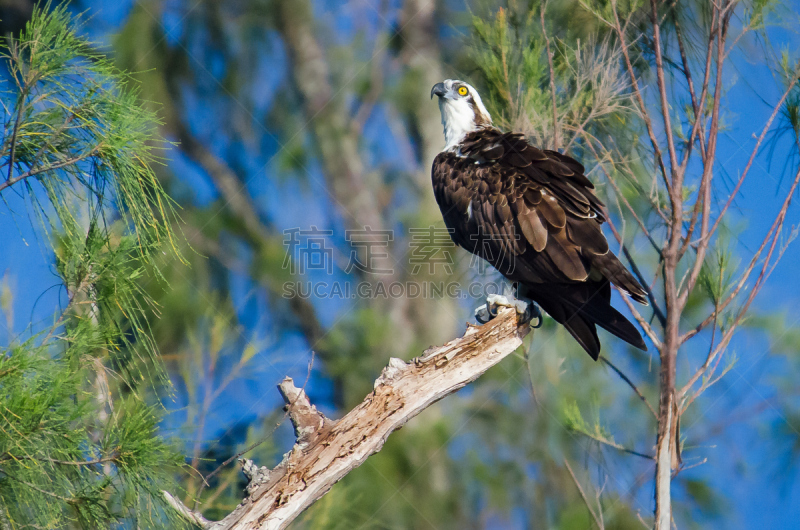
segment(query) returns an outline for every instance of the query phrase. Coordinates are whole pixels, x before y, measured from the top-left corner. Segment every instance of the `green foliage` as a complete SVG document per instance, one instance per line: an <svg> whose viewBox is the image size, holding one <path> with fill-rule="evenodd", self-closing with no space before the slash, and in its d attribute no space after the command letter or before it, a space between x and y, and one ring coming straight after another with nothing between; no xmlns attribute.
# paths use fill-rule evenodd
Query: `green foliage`
<svg viewBox="0 0 800 530"><path fill-rule="evenodd" d="M561 148L582 140L582 135L589 132L597 136L609 128L629 124L628 116L632 111L627 91L628 83L619 67L620 50L611 45L609 41L598 41L594 36L589 42L558 40L549 35L553 66L552 72L547 57L547 45L540 21L538 10L532 9L523 15L500 8L491 20L472 16L471 56L480 73L485 89L483 98L498 125L502 127L525 131L538 144L551 146L557 129ZM555 127L554 122L552 97L555 97Z"/></svg>
<svg viewBox="0 0 800 530"><path fill-rule="evenodd" d="M794 135L795 141L800 142L800 88L796 84L787 97L784 108L784 116ZM780 57L779 70L783 82L787 87L800 78L800 72L798 72L798 65L793 61L789 50L783 50Z"/></svg>
<svg viewBox="0 0 800 530"><path fill-rule="evenodd" d="M160 490L171 485L170 476L181 465L182 457L158 435L159 407L148 402L151 388L166 381L147 323L148 314L156 309L141 287L146 271L156 271L155 256L175 249L173 206L150 166L158 161L153 142L158 140L156 116L140 105L127 77L92 50L92 44L77 36L74 23L64 6L53 9L48 5L37 10L18 40L6 40L1 52L9 75L3 82L5 125L1 154L3 175L0 189L26 193L46 238L53 245L55 266L67 295L66 307L53 317L52 326L0 351L0 495L3 526L55 528L105 528L119 525L152 528L181 525L164 503ZM7 289L4 285L2 305L7 317L10 313Z"/></svg>
<svg viewBox="0 0 800 530"><path fill-rule="evenodd" d="M736 270L736 264L729 246L724 240L719 242L707 258L702 267L698 282L710 300L716 305L727 295L731 288Z"/></svg>
<svg viewBox="0 0 800 530"><path fill-rule="evenodd" d="M156 410L133 397L116 401L104 417L97 409L97 396L86 385L86 379L95 376L91 364L81 359L82 344L75 344L63 358L54 358L43 348L33 347L31 341L10 350L0 361L0 410L0 468L2 473L0 492L7 517L18 524L36 524L49 528L61 528L75 524L84 528L101 528L124 519L137 520L142 527L159 527L160 511L152 502L160 497L159 487L168 482L170 468L179 465L181 457L169 449L157 435Z"/></svg>
<svg viewBox="0 0 800 530"><path fill-rule="evenodd" d="M163 242L173 245L174 237L169 223L174 217L172 202L162 189L151 166L159 161L153 140L157 138L157 116L142 106L126 75L118 71L103 57L93 51L91 43L77 36L66 8L62 6L47 13L48 7L37 9L19 39L6 41L2 55L11 78L2 84L7 101L14 101L11 108L4 106L4 140L0 149L6 178L0 190L20 182L27 189L46 230L57 230L69 239L83 239L87 222L105 228L114 212L123 212L132 226L142 258L150 255L149 246ZM40 190L47 199L46 205L41 202Z"/></svg>
<svg viewBox="0 0 800 530"><path fill-rule="evenodd" d="M388 318L377 310L366 308L357 310L352 318L347 319L324 338L322 346L331 351L339 351L342 355L329 364L328 371L331 377L341 381L341 387L346 394L342 396L343 407L350 408L361 402L372 389L372 382L385 364L384 360L373 358L370 354L387 340Z"/></svg>

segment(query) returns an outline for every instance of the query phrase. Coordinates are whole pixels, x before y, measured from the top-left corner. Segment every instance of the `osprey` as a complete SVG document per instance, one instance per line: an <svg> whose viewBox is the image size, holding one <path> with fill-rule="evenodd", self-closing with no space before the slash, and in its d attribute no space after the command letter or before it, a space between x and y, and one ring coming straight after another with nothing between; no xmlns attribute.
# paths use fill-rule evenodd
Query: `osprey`
<svg viewBox="0 0 800 530"><path fill-rule="evenodd" d="M604 221L603 204L593 193L594 186L584 174L584 167L574 159L555 151L536 148L520 133L503 133L493 126L491 118L474 87L459 80L446 80L433 86L430 97L438 96L446 145L433 161L432 180L435 197L454 242L468 251L486 260L515 285L518 297L533 300L558 322L564 326L595 361L601 348L595 326L601 327L637 348L648 349L637 329L610 304L612 283L642 304L647 304L646 292L612 252L601 230ZM496 297L486 305L511 305L501 297Z"/></svg>

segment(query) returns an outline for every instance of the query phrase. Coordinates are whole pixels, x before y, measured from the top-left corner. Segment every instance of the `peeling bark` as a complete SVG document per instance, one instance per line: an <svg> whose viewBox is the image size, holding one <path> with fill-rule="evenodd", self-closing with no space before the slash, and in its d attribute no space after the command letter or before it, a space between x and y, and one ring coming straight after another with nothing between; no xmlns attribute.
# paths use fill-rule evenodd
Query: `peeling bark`
<svg viewBox="0 0 800 530"><path fill-rule="evenodd" d="M361 403L339 420L328 419L312 405L304 391L295 387L291 378L286 378L279 386L297 437L295 445L275 468L258 467L249 460L243 461L243 471L250 480L246 497L238 507L221 521L211 522L187 508L168 493L164 493L171 505L185 518L207 530L281 529L286 527L304 510L324 495L337 482L365 461L367 457L379 451L390 434L432 404L470 383L517 349L530 329L527 322L521 322L513 309L503 308L497 318L480 327L469 326L464 336L439 347L430 348L408 363L393 357L374 384L374 390Z"/></svg>

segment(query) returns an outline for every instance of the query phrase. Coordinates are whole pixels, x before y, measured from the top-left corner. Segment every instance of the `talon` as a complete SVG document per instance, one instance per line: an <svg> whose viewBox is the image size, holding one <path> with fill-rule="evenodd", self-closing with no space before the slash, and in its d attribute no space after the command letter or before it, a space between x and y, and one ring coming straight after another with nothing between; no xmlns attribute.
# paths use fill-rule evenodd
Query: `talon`
<svg viewBox="0 0 800 530"><path fill-rule="evenodd" d="M541 327L543 323L543 320L541 312L537 304L533 301L517 300L514 305L520 317L520 322L527 322L532 328L537 329ZM535 324L530 323L535 319L537 320Z"/></svg>
<svg viewBox="0 0 800 530"><path fill-rule="evenodd" d="M531 324L532 329L537 329L541 327L543 323L543 317L539 307L536 303L531 302L526 310L529 314L529 320L537 319L537 324Z"/></svg>
<svg viewBox="0 0 800 530"><path fill-rule="evenodd" d="M486 324L492 319L486 305L486 303L476 309L474 313L476 321L481 324Z"/></svg>
<svg viewBox="0 0 800 530"><path fill-rule="evenodd" d="M496 294L487 296L486 303L475 310L475 318L479 323L484 324L497 316L500 307L505 307L514 308L519 315L523 315L522 317L524 321L529 321L535 316L539 316L538 308L535 307L535 312L530 309L531 302L529 303L525 301ZM539 323L536 327L542 324Z"/></svg>

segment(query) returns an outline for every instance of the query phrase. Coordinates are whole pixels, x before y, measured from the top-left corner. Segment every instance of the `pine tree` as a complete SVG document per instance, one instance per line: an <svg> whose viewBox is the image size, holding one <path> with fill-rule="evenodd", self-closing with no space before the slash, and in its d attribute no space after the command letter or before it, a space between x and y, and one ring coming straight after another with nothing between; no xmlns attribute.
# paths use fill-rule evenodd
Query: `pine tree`
<svg viewBox="0 0 800 530"><path fill-rule="evenodd" d="M158 433L160 406L153 395L169 385L146 324L146 315L157 308L143 292L143 277L149 274L158 282L157 256L182 259L175 249L176 236L170 227L176 218L171 201L162 188L152 168L159 160L156 114L142 106L130 79L94 50L94 45L78 35L79 23L64 7L38 9L18 38L2 41L3 142L0 146L0 198L12 192L26 198L28 218L37 225L41 243L52 258L61 281L64 302L45 329L31 328L0 351L0 528L37 528L178 527L160 494L183 459Z"/></svg>

